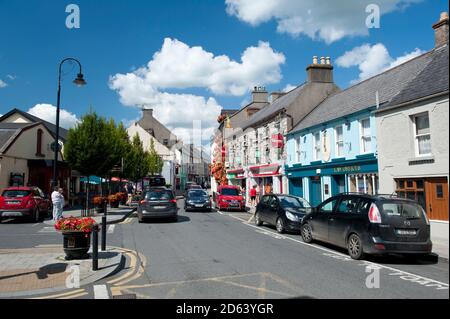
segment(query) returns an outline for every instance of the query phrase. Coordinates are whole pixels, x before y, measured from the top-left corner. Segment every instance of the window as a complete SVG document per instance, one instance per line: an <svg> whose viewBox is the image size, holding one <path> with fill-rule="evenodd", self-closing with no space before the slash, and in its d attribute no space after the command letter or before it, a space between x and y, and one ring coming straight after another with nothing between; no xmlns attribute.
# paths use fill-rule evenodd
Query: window
<svg viewBox="0 0 450 319"><path fill-rule="evenodd" d="M357 207L356 213L359 214L368 214L371 205L371 201L365 199L361 199Z"/></svg>
<svg viewBox="0 0 450 319"><path fill-rule="evenodd" d="M360 130L361 142L360 140L361 146L361 153L367 153L371 152L371 136L370 119L364 119L360 121Z"/></svg>
<svg viewBox="0 0 450 319"><path fill-rule="evenodd" d="M296 161L299 162L301 161L301 138L299 137L295 139L295 147Z"/></svg>
<svg viewBox="0 0 450 319"><path fill-rule="evenodd" d="M324 213L331 213L333 212L337 202L337 199L332 199L328 200L320 206L319 207L319 212Z"/></svg>
<svg viewBox="0 0 450 319"><path fill-rule="evenodd" d="M421 114L423 115L418 115L414 117L414 127L415 139L416 155L418 156L431 155L431 142L430 127L429 118L428 114Z"/></svg>
<svg viewBox="0 0 450 319"><path fill-rule="evenodd" d="M166 147L169 143L169 140L168 139L164 139L163 142L163 143Z"/></svg>
<svg viewBox="0 0 450 319"><path fill-rule="evenodd" d="M36 156L45 156L42 153L42 139L43 133L42 129L38 129L37 134L37 139L36 152Z"/></svg>
<svg viewBox="0 0 450 319"><path fill-rule="evenodd" d="M320 132L318 132L314 134L314 148L313 152L314 156L314 160L319 160L320 158L321 147L320 143L321 141Z"/></svg>
<svg viewBox="0 0 450 319"><path fill-rule="evenodd" d="M408 180L403 179L396 180L397 186L396 192L399 197L403 198L407 198L419 202L424 209L426 206L425 190L424 185L424 180L420 179L415 180L407 179Z"/></svg>
<svg viewBox="0 0 450 319"><path fill-rule="evenodd" d="M336 157L340 157L344 155L344 148L343 133L343 129L342 125L335 127L335 143Z"/></svg>
<svg viewBox="0 0 450 319"><path fill-rule="evenodd" d="M338 208L338 212L341 213L353 213L356 207L357 201L357 199L351 198L343 198L340 203Z"/></svg>
<svg viewBox="0 0 450 319"><path fill-rule="evenodd" d="M436 187L436 197L441 199L444 198L443 191L443 185L441 184L437 184Z"/></svg>

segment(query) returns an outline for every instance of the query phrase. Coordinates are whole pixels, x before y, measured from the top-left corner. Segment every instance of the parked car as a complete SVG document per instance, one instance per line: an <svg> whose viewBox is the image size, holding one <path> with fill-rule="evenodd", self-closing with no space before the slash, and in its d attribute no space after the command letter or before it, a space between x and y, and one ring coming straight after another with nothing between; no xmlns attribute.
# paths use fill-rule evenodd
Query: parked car
<svg viewBox="0 0 450 319"><path fill-rule="evenodd" d="M206 191L198 189L193 189L189 190L185 199L185 202L184 207L185 211L196 210L204 210L211 211L212 209L210 197L208 193Z"/></svg>
<svg viewBox="0 0 450 319"><path fill-rule="evenodd" d="M173 221L178 221L178 212L177 201L173 191L169 189L161 187L154 188L150 188L144 192L141 201L140 200L137 210L139 223L147 219L152 219L160 218L169 219Z"/></svg>
<svg viewBox="0 0 450 319"><path fill-rule="evenodd" d="M11 187L4 189L0 197L0 219L8 217L13 217L26 218L32 221L37 222L52 213L52 204L50 199L37 187Z"/></svg>
<svg viewBox="0 0 450 319"><path fill-rule="evenodd" d="M303 240L308 243L317 240L327 242L347 249L351 259L362 259L365 254L385 254L390 253L413 254L429 254L432 250L432 243L430 239L430 224L425 212L417 202L388 195L340 194L327 200L322 203L303 219L301 232Z"/></svg>
<svg viewBox="0 0 450 319"><path fill-rule="evenodd" d="M214 204L215 208L222 210L236 210L245 211L246 207L244 198L242 195L239 187L230 185L224 186L219 186L217 192L215 193Z"/></svg>
<svg viewBox="0 0 450 319"><path fill-rule="evenodd" d="M301 227L301 222L305 215L312 211L311 206L304 198L287 195L276 195L272 194L263 196L257 206L255 212L255 224L260 227L265 222L276 227L276 228L279 233L283 233L287 231L296 232L300 233Z"/></svg>

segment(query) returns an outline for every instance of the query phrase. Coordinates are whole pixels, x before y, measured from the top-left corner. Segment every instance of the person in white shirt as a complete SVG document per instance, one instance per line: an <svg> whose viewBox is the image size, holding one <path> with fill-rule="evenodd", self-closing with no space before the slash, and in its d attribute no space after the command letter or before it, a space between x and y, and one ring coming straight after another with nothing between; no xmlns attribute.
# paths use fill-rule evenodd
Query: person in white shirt
<svg viewBox="0 0 450 319"><path fill-rule="evenodd" d="M53 205L53 220L56 221L64 217L61 215L63 214L64 200L63 189L61 188L55 187L53 193L52 191L51 197Z"/></svg>

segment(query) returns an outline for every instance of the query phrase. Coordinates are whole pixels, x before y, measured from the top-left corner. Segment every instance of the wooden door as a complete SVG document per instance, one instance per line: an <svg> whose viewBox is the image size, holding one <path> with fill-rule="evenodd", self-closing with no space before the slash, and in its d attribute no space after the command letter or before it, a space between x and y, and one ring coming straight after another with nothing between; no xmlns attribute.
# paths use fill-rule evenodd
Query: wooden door
<svg viewBox="0 0 450 319"><path fill-rule="evenodd" d="M449 212L448 189L448 183L447 178L431 178L426 180L426 198L427 206L426 208L429 219L436 220L440 220L449 221Z"/></svg>

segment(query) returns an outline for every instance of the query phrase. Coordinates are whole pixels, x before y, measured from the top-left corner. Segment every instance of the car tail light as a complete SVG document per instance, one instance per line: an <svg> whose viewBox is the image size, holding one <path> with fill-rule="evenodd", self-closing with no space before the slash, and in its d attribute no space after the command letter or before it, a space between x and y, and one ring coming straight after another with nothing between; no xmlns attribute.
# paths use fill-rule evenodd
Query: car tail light
<svg viewBox="0 0 450 319"><path fill-rule="evenodd" d="M372 203L372 204L370 207L368 216L371 223L375 223L380 224L381 222L381 215L377 206L375 205L377 204Z"/></svg>
<svg viewBox="0 0 450 319"><path fill-rule="evenodd" d="M171 203L177 203L177 200L175 199L170 200Z"/></svg>
<svg viewBox="0 0 450 319"><path fill-rule="evenodd" d="M138 203L143 204L147 203L146 202L146 200L142 200Z"/></svg>
<svg viewBox="0 0 450 319"><path fill-rule="evenodd" d="M385 250L386 249L384 244L376 244L374 245L377 250Z"/></svg>

